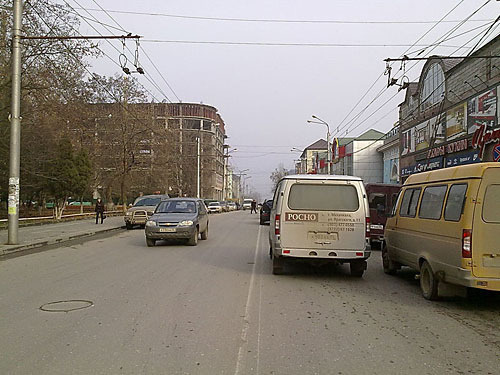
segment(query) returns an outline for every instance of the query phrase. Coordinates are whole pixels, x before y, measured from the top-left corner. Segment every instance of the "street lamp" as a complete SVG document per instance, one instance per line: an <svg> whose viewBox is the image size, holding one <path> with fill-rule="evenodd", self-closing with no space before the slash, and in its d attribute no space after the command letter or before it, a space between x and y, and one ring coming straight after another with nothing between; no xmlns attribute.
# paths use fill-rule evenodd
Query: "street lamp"
<svg viewBox="0 0 500 375"><path fill-rule="evenodd" d="M331 174L331 158L330 139L330 135L329 124L325 121L314 115L312 115L313 120L314 119L318 121L308 120L306 121L309 123L321 124L326 125L327 129L327 157L327 166L328 174Z"/></svg>

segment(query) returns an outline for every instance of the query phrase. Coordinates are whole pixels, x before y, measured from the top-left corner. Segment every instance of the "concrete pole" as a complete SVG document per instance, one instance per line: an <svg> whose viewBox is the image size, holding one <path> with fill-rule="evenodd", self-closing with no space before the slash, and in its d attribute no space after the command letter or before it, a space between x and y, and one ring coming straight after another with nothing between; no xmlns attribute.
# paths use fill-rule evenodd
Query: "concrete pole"
<svg viewBox="0 0 500 375"><path fill-rule="evenodd" d="M197 137L197 198L200 198L200 137Z"/></svg>
<svg viewBox="0 0 500 375"><path fill-rule="evenodd" d="M330 134L328 124L327 126L327 166L328 174L331 175L331 155L330 138Z"/></svg>
<svg viewBox="0 0 500 375"><path fill-rule="evenodd" d="M14 15L13 25L12 48L12 86L11 109L10 119L11 123L10 146L10 163L8 207L8 244L18 244L19 201L19 197L20 185L19 181L20 175L20 142L21 120L20 108L21 90L21 43L20 45L22 22L22 9L23 7L22 0L14 0L13 17Z"/></svg>

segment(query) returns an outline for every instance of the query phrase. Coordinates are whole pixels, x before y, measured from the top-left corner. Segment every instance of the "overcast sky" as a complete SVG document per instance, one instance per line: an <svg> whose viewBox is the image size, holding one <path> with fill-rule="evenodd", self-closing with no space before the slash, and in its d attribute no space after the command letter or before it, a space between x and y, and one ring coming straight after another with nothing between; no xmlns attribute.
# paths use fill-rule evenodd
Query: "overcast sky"
<svg viewBox="0 0 500 375"><path fill-rule="evenodd" d="M293 169L293 161L301 153L289 151L294 147L302 149L320 138L326 139L326 126L306 123L313 114L328 122L333 133L341 126L340 136L356 136L371 128L387 132L397 120L397 105L403 100L404 90L399 93L396 86L386 89L385 62L386 57L417 56L412 52L434 43L483 5L486 1L428 0L366 1L302 0L209 0L158 1L98 0L99 5L110 11L155 13L164 15L144 15L113 12L109 13L125 30L143 36L141 45L176 93L171 91L144 54L140 53L139 60L153 82L157 82L162 92L152 86L143 75L137 77L159 101L167 97L175 103L178 96L182 101L208 104L216 107L226 123L227 143L235 149L229 162L239 170L249 169L249 184L264 196L271 195L269 175L281 163L288 169ZM449 36L454 36L484 25L478 29L444 42L435 49L427 48L420 56L439 54L463 56L470 50L456 48L462 46L473 46L500 12L499 1L492 0ZM113 75L120 72L119 67L107 57L92 61L92 70L99 74ZM164 41L312 44L317 46L230 45L170 43ZM94 0L57 0L71 4L80 15L91 16L80 8L99 9ZM407 62L405 74L411 82L418 78L422 65ZM101 22L118 27L107 14L101 11L90 11ZM99 45L114 61L118 62L118 53L105 41ZM210 20L176 17L172 16L250 19L261 21ZM81 33L95 35L95 31L82 19ZM393 63L393 75L403 76L400 63ZM324 22L262 22L262 20L319 21ZM374 82L377 82L357 107L354 106ZM96 25L101 34L111 34L101 26ZM369 107L362 111L382 90L381 95ZM458 22L437 22L456 7L444 20ZM113 45L122 50L121 42L113 40ZM135 43L131 41L127 45L134 51ZM122 34L112 29L113 34Z"/></svg>

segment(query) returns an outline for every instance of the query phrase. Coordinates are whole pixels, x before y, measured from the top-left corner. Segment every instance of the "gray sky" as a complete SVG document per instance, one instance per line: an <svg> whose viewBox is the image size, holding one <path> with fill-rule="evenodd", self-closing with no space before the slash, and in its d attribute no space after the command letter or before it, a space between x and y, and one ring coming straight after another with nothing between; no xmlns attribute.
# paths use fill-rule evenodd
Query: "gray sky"
<svg viewBox="0 0 500 375"><path fill-rule="evenodd" d="M185 16L278 20L359 21L366 23L311 23L244 22L126 14L111 12L112 17L126 30L144 37L141 45L183 102L202 102L216 107L225 121L229 144L238 149L229 160L239 170L250 169L248 183L264 196L271 195L269 175L281 163L290 170L300 153L289 151L293 146L302 149L320 138L326 138L326 127L305 122L314 114L328 122L333 133L367 90L385 70L384 58L400 56L432 44L456 26L458 22L435 23L456 6L444 21L462 21L487 1L428 0L366 1L303 0L290 1L280 0L210 0L156 1L98 0L99 5L108 10L117 11L157 13ZM388 88L355 121L349 122L355 116L386 87L387 77L382 76L344 123L340 136L357 136L371 127L386 133L397 120L397 106L403 99L404 91L389 99L397 93L397 87ZM433 50L429 48L422 54L465 55L469 50L456 48L462 46L473 46L488 26L484 27L447 41ZM500 13L499 2L492 0L450 36L454 36L485 24ZM160 100L167 96L173 101L178 101L144 55L140 54L139 61L153 81L157 82L163 93L154 88L144 77L139 76L140 81ZM355 47L341 46L279 46L155 43L150 40L173 41L204 41L364 45ZM120 72L119 67L105 57L92 62L92 70L99 74L111 75ZM408 62L406 75L412 81L418 78L422 65ZM74 7L99 8L93 0L64 0ZM118 61L118 53L105 41L99 45L114 61ZM117 26L103 11L90 11L99 21ZM94 31L82 20L81 33L95 35ZM394 63L392 72L401 77L400 63ZM374 21L423 22L428 23L369 23ZM436 26L414 47L409 47L434 26ZM110 34L102 26L96 25L101 34ZM82 15L90 17L83 9L75 9ZM114 40L113 45L121 49L121 43ZM128 46L135 50L135 43L129 41ZM379 45L399 45L389 47Z"/></svg>

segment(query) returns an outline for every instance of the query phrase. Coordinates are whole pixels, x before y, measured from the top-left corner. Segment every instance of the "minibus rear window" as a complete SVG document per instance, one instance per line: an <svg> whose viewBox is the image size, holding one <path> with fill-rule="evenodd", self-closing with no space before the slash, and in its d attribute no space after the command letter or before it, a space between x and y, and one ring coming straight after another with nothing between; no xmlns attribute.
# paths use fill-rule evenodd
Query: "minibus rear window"
<svg viewBox="0 0 500 375"><path fill-rule="evenodd" d="M307 184L294 184L290 189L288 201L288 205L290 209L301 210L336 211L356 212L359 208L358 192L355 187L351 185L339 185L329 184L325 185Z"/></svg>
<svg viewBox="0 0 500 375"><path fill-rule="evenodd" d="M489 185L486 190L484 198L482 215L484 222L495 223L500 223L500 184L495 184L493 185Z"/></svg>

